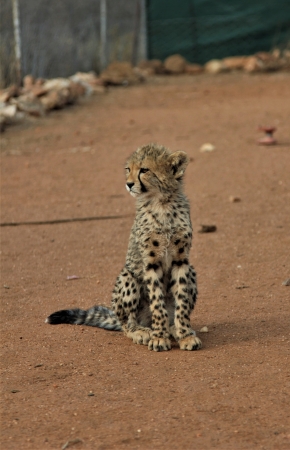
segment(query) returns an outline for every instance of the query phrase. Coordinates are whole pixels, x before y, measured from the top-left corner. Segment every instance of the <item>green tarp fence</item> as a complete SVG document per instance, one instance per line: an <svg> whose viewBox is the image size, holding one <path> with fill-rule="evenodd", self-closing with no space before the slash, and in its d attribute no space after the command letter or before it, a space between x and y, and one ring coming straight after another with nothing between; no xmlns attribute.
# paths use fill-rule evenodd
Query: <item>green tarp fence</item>
<svg viewBox="0 0 290 450"><path fill-rule="evenodd" d="M275 47L290 48L290 0L147 0L148 57L164 60L167 56L178 53L185 57L190 62L204 63L211 59L237 55L249 55L259 51L268 51Z"/></svg>

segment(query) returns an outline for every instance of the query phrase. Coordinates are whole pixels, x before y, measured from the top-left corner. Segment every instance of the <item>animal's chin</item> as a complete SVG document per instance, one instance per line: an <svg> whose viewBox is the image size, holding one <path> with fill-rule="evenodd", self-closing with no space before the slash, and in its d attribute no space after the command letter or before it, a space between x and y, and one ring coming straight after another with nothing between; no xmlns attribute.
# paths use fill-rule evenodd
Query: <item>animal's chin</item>
<svg viewBox="0 0 290 450"><path fill-rule="evenodd" d="M127 191L134 197L135 197L138 195L133 191L126 185L125 186Z"/></svg>

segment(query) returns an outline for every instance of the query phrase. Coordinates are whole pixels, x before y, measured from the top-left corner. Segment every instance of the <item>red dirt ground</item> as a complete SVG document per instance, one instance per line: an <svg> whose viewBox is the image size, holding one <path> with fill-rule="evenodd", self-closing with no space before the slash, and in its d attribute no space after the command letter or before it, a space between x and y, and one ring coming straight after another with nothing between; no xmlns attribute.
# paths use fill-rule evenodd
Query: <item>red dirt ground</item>
<svg viewBox="0 0 290 450"><path fill-rule="evenodd" d="M267 75L248 76L243 74L153 79L143 86L110 89L108 93L25 125L9 128L2 137L2 223L110 216L123 216L118 218L78 222L35 225L6 226L1 228L2 244L2 357L2 449L138 449L262 449L285 450L290 448L290 408L289 401L290 369L290 287L281 284L290 277L290 76L284 72ZM199 298L191 320L205 346L198 352L182 352L176 345L170 352L156 353L134 344L120 333L69 325L51 326L44 323L46 316L58 309L78 306L85 309L96 303L110 305L110 294L116 277L124 262L128 239L134 215L134 199L125 192L123 166L126 157L138 147L149 142L158 142L173 150L185 150L191 159L185 180L186 192L190 200L194 237L191 260L198 272ZM257 146L256 141L261 136L256 127L269 124L277 126L278 146L268 147ZM216 224L217 232L209 234L197 233L201 224ZM206 141L217 147L212 153L200 153L199 148ZM241 202L230 202L230 196L238 196ZM80 279L67 281L69 275L78 275ZM208 327L209 333L198 332L204 326Z"/></svg>

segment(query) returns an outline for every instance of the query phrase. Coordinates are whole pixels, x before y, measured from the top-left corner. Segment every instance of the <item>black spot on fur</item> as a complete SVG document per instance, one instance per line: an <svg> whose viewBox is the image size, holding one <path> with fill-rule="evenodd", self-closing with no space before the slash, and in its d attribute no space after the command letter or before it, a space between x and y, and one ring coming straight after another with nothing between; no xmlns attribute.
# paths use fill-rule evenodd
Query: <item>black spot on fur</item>
<svg viewBox="0 0 290 450"><path fill-rule="evenodd" d="M159 246L159 242L155 240L154 239L153 244L154 246L158 247Z"/></svg>
<svg viewBox="0 0 290 450"><path fill-rule="evenodd" d="M155 257L155 253L152 251L148 254L152 257Z"/></svg>
<svg viewBox="0 0 290 450"><path fill-rule="evenodd" d="M173 261L172 264L173 267L175 265L179 267L182 266L183 262L181 261Z"/></svg>
<svg viewBox="0 0 290 450"><path fill-rule="evenodd" d="M152 269L156 271L158 269L159 265L157 264L151 264L149 263L146 268L147 272L148 271Z"/></svg>

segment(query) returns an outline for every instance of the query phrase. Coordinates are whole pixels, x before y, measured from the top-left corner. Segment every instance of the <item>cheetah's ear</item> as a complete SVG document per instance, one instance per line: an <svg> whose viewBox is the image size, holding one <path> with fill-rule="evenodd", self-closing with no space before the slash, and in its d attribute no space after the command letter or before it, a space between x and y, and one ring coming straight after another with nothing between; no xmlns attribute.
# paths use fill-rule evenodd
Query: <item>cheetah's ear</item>
<svg viewBox="0 0 290 450"><path fill-rule="evenodd" d="M184 174L186 168L188 164L188 157L186 153L182 151L176 151L170 155L168 159L172 169L173 173L174 176L177 180L182 178Z"/></svg>

